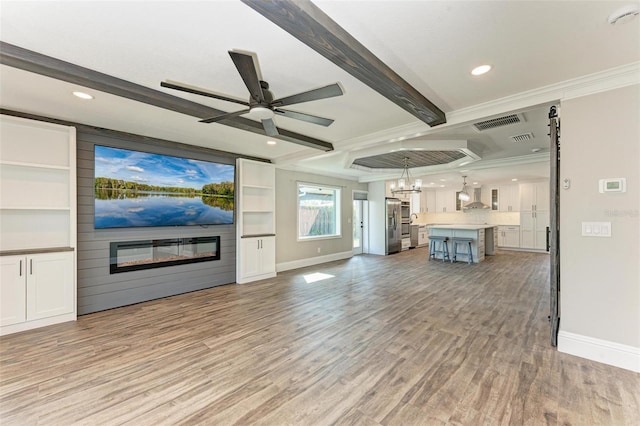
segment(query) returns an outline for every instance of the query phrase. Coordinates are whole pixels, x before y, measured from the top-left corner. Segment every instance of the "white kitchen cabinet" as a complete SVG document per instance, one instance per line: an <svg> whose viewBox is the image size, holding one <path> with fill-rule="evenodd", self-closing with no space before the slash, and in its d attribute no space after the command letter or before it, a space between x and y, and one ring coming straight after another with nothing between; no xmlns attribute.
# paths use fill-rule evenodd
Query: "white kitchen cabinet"
<svg viewBox="0 0 640 426"><path fill-rule="evenodd" d="M0 260L0 326L6 326L26 321L26 276L25 271L26 259L22 256L2 256Z"/></svg>
<svg viewBox="0 0 640 426"><path fill-rule="evenodd" d="M550 204L550 190L548 181L542 182L519 184L520 211L548 211Z"/></svg>
<svg viewBox="0 0 640 426"><path fill-rule="evenodd" d="M520 213L520 247L528 249L543 250L547 250L547 228L549 225L549 211L529 211Z"/></svg>
<svg viewBox="0 0 640 426"><path fill-rule="evenodd" d="M246 282L267 278L275 276L275 236L264 237L242 238L240 244L241 248L239 257L240 267L243 273L242 280Z"/></svg>
<svg viewBox="0 0 640 426"><path fill-rule="evenodd" d="M436 191L429 191L423 190L421 194L421 213L436 213Z"/></svg>
<svg viewBox="0 0 640 426"><path fill-rule="evenodd" d="M454 212L456 211L456 191L436 191L435 202L435 212L439 213Z"/></svg>
<svg viewBox="0 0 640 426"><path fill-rule="evenodd" d="M31 321L48 319L67 314L75 314L75 295L74 252L68 251L27 255L7 256L2 256L2 280L0 296L0 325L5 326L25 324ZM26 325L22 329L31 328Z"/></svg>
<svg viewBox="0 0 640 426"><path fill-rule="evenodd" d="M497 236L498 234L498 241L497 243L498 247L509 248L520 248L520 226L499 226Z"/></svg>
<svg viewBox="0 0 640 426"><path fill-rule="evenodd" d="M428 235L428 230L426 225L421 225L418 229L418 247L426 246L429 244Z"/></svg>
<svg viewBox="0 0 640 426"><path fill-rule="evenodd" d="M76 128L15 117L0 115L0 275L2 279L0 291L0 335L7 334L76 319L76 301L75 252L77 237L76 154Z"/></svg>
<svg viewBox="0 0 640 426"><path fill-rule="evenodd" d="M543 250L547 250L547 228L549 225L549 205L550 202L549 181L543 182L520 184L520 247L528 249Z"/></svg>
<svg viewBox="0 0 640 426"><path fill-rule="evenodd" d="M506 185L505 186L501 186L492 189L491 205L492 210L496 210L502 212L516 212L520 211L520 189L518 185Z"/></svg>
<svg viewBox="0 0 640 426"><path fill-rule="evenodd" d="M237 211L237 239L236 282L243 283L275 276L275 169L272 164L244 159L237 159L238 182Z"/></svg>

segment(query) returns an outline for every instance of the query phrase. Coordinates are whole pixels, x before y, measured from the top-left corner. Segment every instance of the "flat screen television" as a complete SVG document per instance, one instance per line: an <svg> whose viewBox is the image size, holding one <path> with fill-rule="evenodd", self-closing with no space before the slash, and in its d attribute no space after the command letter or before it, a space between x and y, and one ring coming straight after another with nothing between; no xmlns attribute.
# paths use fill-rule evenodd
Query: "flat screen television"
<svg viewBox="0 0 640 426"><path fill-rule="evenodd" d="M234 216L234 165L171 156L96 145L94 154L94 228L99 229L108 228L210 225L233 224Z"/></svg>

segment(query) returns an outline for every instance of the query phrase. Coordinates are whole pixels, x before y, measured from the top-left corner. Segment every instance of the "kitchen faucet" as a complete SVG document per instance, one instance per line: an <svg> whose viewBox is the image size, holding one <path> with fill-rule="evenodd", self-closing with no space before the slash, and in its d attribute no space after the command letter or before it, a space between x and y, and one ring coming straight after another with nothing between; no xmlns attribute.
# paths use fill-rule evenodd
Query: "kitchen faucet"
<svg viewBox="0 0 640 426"><path fill-rule="evenodd" d="M411 214L410 219L410 223L413 223L413 218L415 215L415 220L416 218L417 220L418 216L416 213L412 213L414 214Z"/></svg>

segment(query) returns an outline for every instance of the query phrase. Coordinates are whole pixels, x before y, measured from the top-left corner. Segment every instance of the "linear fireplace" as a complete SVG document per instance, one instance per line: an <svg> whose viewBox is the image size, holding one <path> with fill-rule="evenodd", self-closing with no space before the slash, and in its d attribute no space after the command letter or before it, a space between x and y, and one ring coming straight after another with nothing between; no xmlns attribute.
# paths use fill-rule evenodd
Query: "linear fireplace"
<svg viewBox="0 0 640 426"><path fill-rule="evenodd" d="M202 237L178 238L115 242L110 242L110 274L191 263L220 260L220 237L216 236Z"/></svg>

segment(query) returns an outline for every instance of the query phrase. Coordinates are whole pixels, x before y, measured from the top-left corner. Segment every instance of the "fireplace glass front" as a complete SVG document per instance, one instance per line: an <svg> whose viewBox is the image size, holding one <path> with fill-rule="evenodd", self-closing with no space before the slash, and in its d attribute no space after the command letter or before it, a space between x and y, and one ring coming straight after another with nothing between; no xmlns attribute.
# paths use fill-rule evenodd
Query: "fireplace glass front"
<svg viewBox="0 0 640 426"><path fill-rule="evenodd" d="M116 242L110 243L110 274L116 273L199 262L220 260L220 236L214 236L210 237L195 237Z"/></svg>

